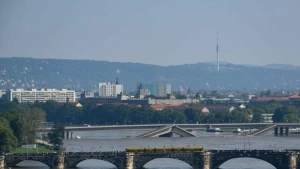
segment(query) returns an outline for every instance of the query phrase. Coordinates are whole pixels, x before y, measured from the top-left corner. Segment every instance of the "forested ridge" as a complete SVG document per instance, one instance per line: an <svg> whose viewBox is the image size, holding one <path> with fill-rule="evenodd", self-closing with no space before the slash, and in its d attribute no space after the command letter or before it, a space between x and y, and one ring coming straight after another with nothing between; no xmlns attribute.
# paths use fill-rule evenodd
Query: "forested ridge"
<svg viewBox="0 0 300 169"><path fill-rule="evenodd" d="M247 89L251 90L255 89L285 90L294 89L300 86L300 68L295 66L285 65L249 66L229 64L221 64L220 72L216 71L215 64L209 63L202 63L188 64L169 66L161 66L137 63L128 63L86 60L43 59L27 58L0 58L0 88L4 89L13 88L68 88L80 91L98 89L98 82L114 82L117 76L120 83L124 84L124 90L129 91L136 89L137 83L170 83L173 90L177 91L180 86L184 88L190 88L196 90L204 89L205 90L242 90Z"/></svg>

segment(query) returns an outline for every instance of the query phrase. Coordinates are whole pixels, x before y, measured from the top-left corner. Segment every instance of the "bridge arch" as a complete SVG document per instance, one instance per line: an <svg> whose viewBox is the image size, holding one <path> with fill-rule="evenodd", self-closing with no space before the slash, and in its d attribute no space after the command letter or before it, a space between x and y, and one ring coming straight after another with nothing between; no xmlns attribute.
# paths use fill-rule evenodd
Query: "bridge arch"
<svg viewBox="0 0 300 169"><path fill-rule="evenodd" d="M167 167L169 168L173 167L188 168L193 169L193 167L191 165L184 161L172 158L157 158L147 162L143 167L144 168L159 168L163 166L163 167Z"/></svg>
<svg viewBox="0 0 300 169"><path fill-rule="evenodd" d="M222 151L215 153L212 154L211 161L211 168L213 169L217 169L224 163L230 160L235 159L247 157L248 158L257 159L265 162L268 163L277 169L286 169L282 167L284 167L288 166L283 164L288 164L289 159L285 155L278 153L280 154L270 152L268 151L238 151L232 150L234 151Z"/></svg>
<svg viewBox="0 0 300 169"><path fill-rule="evenodd" d="M88 159L84 160L80 162L76 165L76 168L91 167L101 167L113 169L113 168L116 169L117 169L117 166L110 162L98 159Z"/></svg>
<svg viewBox="0 0 300 169"><path fill-rule="evenodd" d="M231 166L227 168L232 168L237 164L239 164L238 168L244 167L245 168L249 168L249 164L251 164L251 168L253 166L255 168L265 168L272 169L270 168L276 169L276 167L270 163L266 161L259 159L250 157L239 157L237 158L233 158L227 161L226 161L218 166L215 167L218 168L222 168L226 169L227 166Z"/></svg>
<svg viewBox="0 0 300 169"><path fill-rule="evenodd" d="M187 164L191 168L195 169L199 169L201 165L201 163L197 162L193 153L183 153L185 154L177 153L165 153L161 154L136 154L133 161L134 167L134 168L138 169L142 169L148 163L155 160L164 159L169 159L179 161L179 162Z"/></svg>
<svg viewBox="0 0 300 169"><path fill-rule="evenodd" d="M96 153L71 153L65 156L65 167L68 168L76 168L78 164L87 160L98 160L104 162L109 163L117 168L117 169L126 168L126 157L124 153L106 152L98 152Z"/></svg>
<svg viewBox="0 0 300 169"><path fill-rule="evenodd" d="M35 166L40 167L51 168L52 164L51 165L50 161L42 160L38 160L34 159L36 160L28 159L18 159L14 161L12 161L7 164L6 165L10 167L17 167L15 166L22 168L26 168L30 166L31 167L37 167ZM27 162L34 163L33 165L28 165L26 164ZM25 163L25 165L23 164L21 163Z"/></svg>

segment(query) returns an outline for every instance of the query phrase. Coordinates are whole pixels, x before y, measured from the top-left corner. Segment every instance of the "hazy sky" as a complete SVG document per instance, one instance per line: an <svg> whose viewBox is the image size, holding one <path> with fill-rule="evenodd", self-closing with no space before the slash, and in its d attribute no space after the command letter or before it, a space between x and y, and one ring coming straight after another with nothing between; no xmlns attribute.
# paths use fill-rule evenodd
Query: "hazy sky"
<svg viewBox="0 0 300 169"><path fill-rule="evenodd" d="M85 59L128 62L137 62L162 65L168 65L212 61L216 60L216 33L219 29L220 60L238 64L252 64L261 65L271 63L280 63L300 65L300 0L226 0L137 0L41 0L0 0L0 57L24 57L49 58Z"/></svg>

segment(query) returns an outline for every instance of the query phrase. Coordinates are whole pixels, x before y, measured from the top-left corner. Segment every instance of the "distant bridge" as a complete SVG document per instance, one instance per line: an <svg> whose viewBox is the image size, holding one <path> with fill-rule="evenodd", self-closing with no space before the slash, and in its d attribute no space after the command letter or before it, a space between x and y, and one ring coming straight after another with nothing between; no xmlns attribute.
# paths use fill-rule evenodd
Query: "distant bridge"
<svg viewBox="0 0 300 169"><path fill-rule="evenodd" d="M97 159L106 161L116 166L117 169L142 169L145 164L157 158L170 158L182 161L188 164L195 169L218 169L220 165L231 159L245 157L260 159L269 163L278 169L300 169L300 150L272 151L274 150L218 150L196 151L183 151L171 149L167 151L145 151L129 152L125 151L119 152L95 152L91 153L83 152L71 152L58 154L54 153L44 154L12 154L0 156L0 169L4 169L6 167L13 167L22 161L27 160L32 160L41 162L47 165L51 168L63 169L64 168L76 168L76 165L82 161L89 159Z"/></svg>
<svg viewBox="0 0 300 169"><path fill-rule="evenodd" d="M217 124L211 123L213 124L154 124L134 125L111 125L91 126L66 126L65 129L67 131L79 131L100 130L108 130L129 129L151 129L160 128L166 126L175 125L180 127L184 129L191 129L189 130L198 129L205 129L209 127L210 126L216 128L263 128L273 124L277 124L278 127L300 127L300 123L221 123ZM49 128L41 128L37 129L37 131L42 132L46 132L51 131L51 127L47 127Z"/></svg>
<svg viewBox="0 0 300 169"><path fill-rule="evenodd" d="M158 129L163 128L169 126L177 126L177 127L185 130L189 130L206 129L210 127L215 128L257 128L261 130L249 135L254 136L261 134L274 128L274 132L276 136L278 133L278 128L279 130L282 135L285 128L285 133L288 134L290 126L291 127L300 127L300 123L225 123L221 124L155 124L135 125L122 125L100 126L67 126L66 125L65 130L67 133L67 138L69 138L69 132L72 131L79 131L100 130L109 130L130 129ZM36 131L44 132L48 132L51 131L51 128L40 128ZM269 127L272 126L274 127Z"/></svg>

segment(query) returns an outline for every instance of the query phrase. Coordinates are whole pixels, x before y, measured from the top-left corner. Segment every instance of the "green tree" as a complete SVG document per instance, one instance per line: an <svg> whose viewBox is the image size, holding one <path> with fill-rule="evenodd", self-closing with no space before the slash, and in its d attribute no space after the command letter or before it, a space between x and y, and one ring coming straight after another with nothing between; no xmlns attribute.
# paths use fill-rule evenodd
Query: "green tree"
<svg viewBox="0 0 300 169"><path fill-rule="evenodd" d="M251 123L252 122L253 123L259 123L264 122L264 119L261 113L254 113L252 119Z"/></svg>
<svg viewBox="0 0 300 169"><path fill-rule="evenodd" d="M19 103L13 102L8 101L3 99L0 99L0 112L6 112L18 109L20 105Z"/></svg>
<svg viewBox="0 0 300 169"><path fill-rule="evenodd" d="M12 129L10 128L9 121L2 117L0 117L0 152L5 152L5 153L9 152L13 152L16 148L18 144L18 140L17 139L14 135Z"/></svg>
<svg viewBox="0 0 300 169"><path fill-rule="evenodd" d="M36 129L40 127L40 123L45 121L45 113L42 109L36 108L31 108L27 107L20 110L20 123L22 126L22 141L27 141L25 142L33 143L35 142L36 130Z"/></svg>
<svg viewBox="0 0 300 169"><path fill-rule="evenodd" d="M298 123L299 122L299 118L297 114L285 114L282 119L282 122L287 123Z"/></svg>
<svg viewBox="0 0 300 169"><path fill-rule="evenodd" d="M46 118L48 122L57 122L59 117L57 116L59 116L59 112L57 112L57 109L61 106L58 103L52 100L48 100L50 101L45 101L47 102L43 103L42 108L46 113Z"/></svg>
<svg viewBox="0 0 300 169"><path fill-rule="evenodd" d="M199 115L200 117L200 112L199 110L195 110L191 108L187 108L189 109L185 109L184 113L187 119L188 123L196 123L198 119Z"/></svg>
<svg viewBox="0 0 300 169"><path fill-rule="evenodd" d="M248 109L237 109L233 110L230 114L230 121L232 122L241 123L245 123L250 122L251 118L250 120L250 115L252 115L252 110Z"/></svg>
<svg viewBox="0 0 300 169"><path fill-rule="evenodd" d="M60 151L62 151L63 145L63 138L65 130L66 129L62 126L54 125L51 131L51 134L50 132L48 136L49 140L49 143L53 144L55 149L55 150Z"/></svg>
<svg viewBox="0 0 300 169"><path fill-rule="evenodd" d="M19 103L19 102L18 98L14 97L16 98L13 98L13 102L15 103Z"/></svg>
<svg viewBox="0 0 300 169"><path fill-rule="evenodd" d="M5 118L10 122L10 126L13 131L14 134L17 138L19 143L22 142L23 131L22 127L23 129L21 122L20 113L18 113L15 111L9 111L11 112L0 113L0 117L1 116Z"/></svg>
<svg viewBox="0 0 300 169"><path fill-rule="evenodd" d="M82 103L83 108L82 109L82 115L81 119L84 121L89 123L90 124L95 124L93 125L97 124L96 121L97 113L96 115L95 111L97 107L98 106L94 103L90 103L89 102L85 103ZM78 120L79 123L81 123L81 120Z"/></svg>
<svg viewBox="0 0 300 169"><path fill-rule="evenodd" d="M276 109L273 115L272 120L275 122L283 122L283 119L285 115L291 114L295 114L295 115L299 114L299 111L295 106L289 105L290 106L286 106ZM287 117L295 117L293 116L287 116L285 120L286 120L290 119Z"/></svg>
<svg viewBox="0 0 300 169"><path fill-rule="evenodd" d="M82 120L80 119L81 113L81 109L76 107L75 105L66 103L65 104L61 106L58 108L56 113L57 119L56 123L61 124L78 123Z"/></svg>

